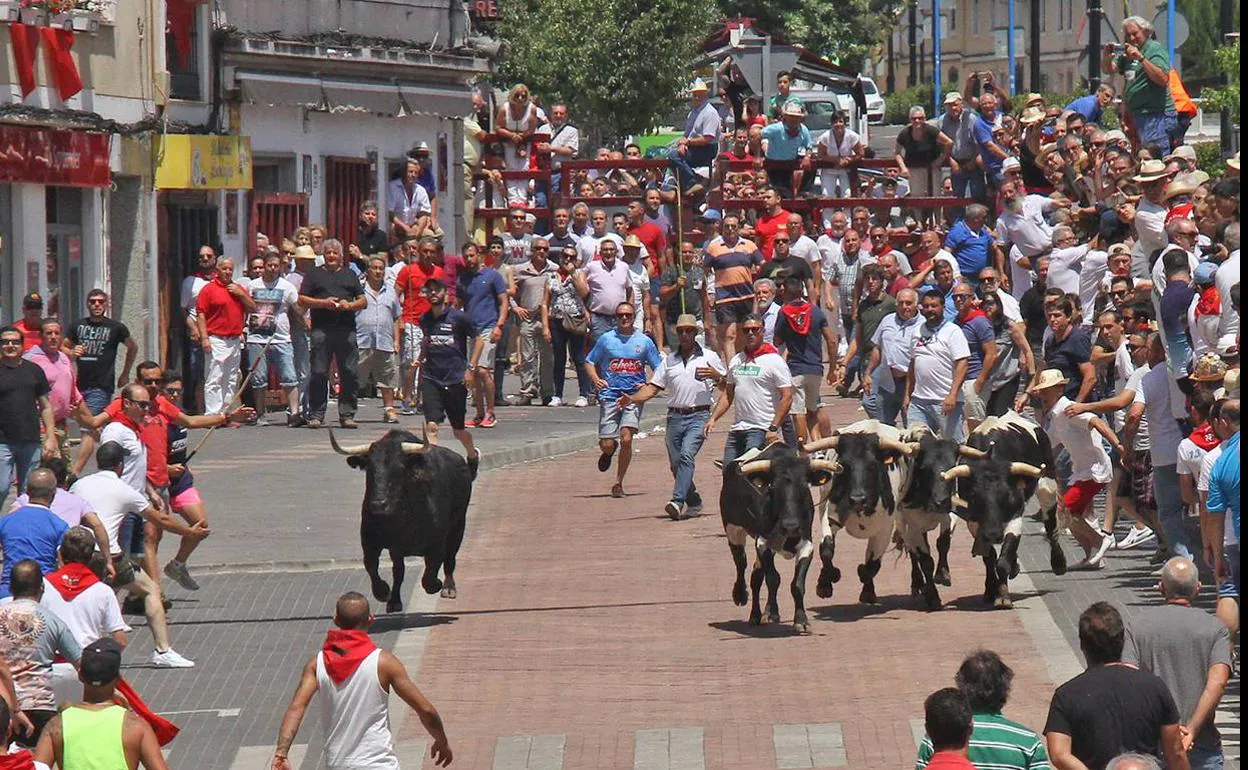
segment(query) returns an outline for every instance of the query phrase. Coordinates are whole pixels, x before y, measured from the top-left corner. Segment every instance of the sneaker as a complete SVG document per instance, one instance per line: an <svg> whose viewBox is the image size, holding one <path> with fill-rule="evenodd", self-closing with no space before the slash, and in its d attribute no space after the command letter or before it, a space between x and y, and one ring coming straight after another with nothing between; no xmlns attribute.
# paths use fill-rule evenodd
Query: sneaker
<svg viewBox="0 0 1248 770"><path fill-rule="evenodd" d="M1148 527L1139 528L1133 526L1123 538L1117 542L1116 547L1121 550L1132 549L1156 537L1152 529Z"/></svg>
<svg viewBox="0 0 1248 770"><path fill-rule="evenodd" d="M616 498L624 498L626 494L623 487L621 483L617 483L613 485L611 492L611 497Z"/></svg>
<svg viewBox="0 0 1248 770"><path fill-rule="evenodd" d="M465 428L477 427L483 419L478 417L467 417L464 422Z"/></svg>
<svg viewBox="0 0 1248 770"><path fill-rule="evenodd" d="M416 414L416 411L413 405L409 404L404 404L400 410L400 414L404 416L412 416Z"/></svg>
<svg viewBox="0 0 1248 770"><path fill-rule="evenodd" d="M342 429L358 429L358 423L352 418L349 417L345 418L340 418L340 425Z"/></svg>
<svg viewBox="0 0 1248 770"><path fill-rule="evenodd" d="M1090 561L1103 561L1105 554L1116 545L1115 539L1110 534L1100 531L1102 538L1101 543L1090 558Z"/></svg>
<svg viewBox="0 0 1248 770"><path fill-rule="evenodd" d="M555 396L550 399L545 405L549 407L558 407L563 406L563 401L559 397Z"/></svg>
<svg viewBox="0 0 1248 770"><path fill-rule="evenodd" d="M323 420L316 418L311 418L306 421L306 427L310 429L320 429L323 425Z"/></svg>
<svg viewBox="0 0 1248 770"><path fill-rule="evenodd" d="M1157 548L1149 558L1149 563L1153 565L1163 564L1170 559L1170 553L1168 549L1162 548Z"/></svg>
<svg viewBox="0 0 1248 770"><path fill-rule="evenodd" d="M162 652L154 650L150 659L150 664L157 668L190 668L195 666L194 662L182 656L171 648Z"/></svg>
<svg viewBox="0 0 1248 770"><path fill-rule="evenodd" d="M474 480L478 473L480 461L483 456L479 448L474 448L474 454L466 458L472 476Z"/></svg>
<svg viewBox="0 0 1248 770"><path fill-rule="evenodd" d="M400 422L396 412L393 408L384 410L383 418L383 422L393 424Z"/></svg>
<svg viewBox="0 0 1248 770"><path fill-rule="evenodd" d="M488 429L496 427L497 421L495 415L491 414L488 414L478 422L479 427Z"/></svg>
<svg viewBox="0 0 1248 770"><path fill-rule="evenodd" d="M583 396L577 399L572 405L576 408L584 408L588 406L588 399Z"/></svg>
<svg viewBox="0 0 1248 770"><path fill-rule="evenodd" d="M600 454L600 457L597 462L597 467L600 472L605 472L610 468L612 460L613 454L609 453Z"/></svg>
<svg viewBox="0 0 1248 770"><path fill-rule="evenodd" d="M1089 556L1068 567L1068 571L1097 571L1103 569L1106 565L1104 558L1093 558Z"/></svg>
<svg viewBox="0 0 1248 770"><path fill-rule="evenodd" d="M671 520L678 521L682 518L685 510L685 504L674 500L667 502L664 509Z"/></svg>
<svg viewBox="0 0 1248 770"><path fill-rule="evenodd" d="M164 566L164 574L174 580L182 587L189 591L195 591L199 590L199 585L191 576L185 564L172 560Z"/></svg>

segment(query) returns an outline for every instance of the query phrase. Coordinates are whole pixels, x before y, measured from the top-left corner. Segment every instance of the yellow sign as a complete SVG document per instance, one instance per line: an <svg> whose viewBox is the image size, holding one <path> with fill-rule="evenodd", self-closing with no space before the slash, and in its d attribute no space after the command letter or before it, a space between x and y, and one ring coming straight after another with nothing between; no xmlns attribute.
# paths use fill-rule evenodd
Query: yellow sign
<svg viewBox="0 0 1248 770"><path fill-rule="evenodd" d="M157 155L156 188L161 189L251 189L253 185L251 147L249 137L175 134L162 137L156 146Z"/></svg>

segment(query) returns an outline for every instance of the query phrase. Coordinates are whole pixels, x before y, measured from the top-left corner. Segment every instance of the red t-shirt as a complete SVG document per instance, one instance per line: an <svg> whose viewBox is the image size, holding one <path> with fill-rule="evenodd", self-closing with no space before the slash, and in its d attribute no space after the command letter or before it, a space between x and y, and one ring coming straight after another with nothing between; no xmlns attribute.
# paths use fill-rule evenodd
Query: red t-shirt
<svg viewBox="0 0 1248 770"><path fill-rule="evenodd" d="M158 488L170 486L170 479L168 469L168 424L182 414L182 410L162 395L156 398L157 408L146 416L136 432L146 450L147 460L147 469L146 476L149 483ZM122 411L122 399L119 397L106 406L104 412L112 419L134 427Z"/></svg>
<svg viewBox="0 0 1248 770"><path fill-rule="evenodd" d="M431 309L431 302L424 296L423 287L428 280L433 279L446 283L444 269L433 264L428 270L418 262L405 265L396 276L396 289L404 292L403 306L403 319L405 324L419 324L423 315Z"/></svg>
<svg viewBox="0 0 1248 770"><path fill-rule="evenodd" d="M765 261L771 261L774 247L773 241L776 235L781 229L787 230L788 212L782 209L773 216L760 215L755 224L755 231L761 240L759 244Z"/></svg>
<svg viewBox="0 0 1248 770"><path fill-rule="evenodd" d="M645 247L650 258L649 271L652 278L658 277L658 267L666 248L666 234L661 227L644 219L641 224L629 227L629 233L636 235Z"/></svg>
<svg viewBox="0 0 1248 770"><path fill-rule="evenodd" d="M24 319L17 321L13 326L23 333L23 354L35 346L41 344L41 328L33 328L28 327Z"/></svg>
<svg viewBox="0 0 1248 770"><path fill-rule="evenodd" d="M898 275L891 284L885 289L890 296L896 297L899 292L904 289L909 288L909 280L904 276Z"/></svg>
<svg viewBox="0 0 1248 770"><path fill-rule="evenodd" d="M932 770L976 770L975 765L970 762L968 758L959 753L952 751L940 751L934 753L928 762L927 767Z"/></svg>
<svg viewBox="0 0 1248 770"><path fill-rule="evenodd" d="M227 337L236 337L242 335L244 330L244 308L242 302L229 293L225 285L214 279L206 284L199 293L196 305L197 312L204 317L208 334L212 336Z"/></svg>

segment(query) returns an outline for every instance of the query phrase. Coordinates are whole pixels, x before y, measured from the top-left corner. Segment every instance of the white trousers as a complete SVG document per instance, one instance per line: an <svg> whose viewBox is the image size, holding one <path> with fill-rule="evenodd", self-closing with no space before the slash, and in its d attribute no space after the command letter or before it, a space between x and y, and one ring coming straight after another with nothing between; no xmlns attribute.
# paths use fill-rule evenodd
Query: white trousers
<svg viewBox="0 0 1248 770"><path fill-rule="evenodd" d="M241 337L222 337L210 335L211 351L205 362L204 401L206 414L220 414L230 405L226 402L234 395L239 380L241 360Z"/></svg>

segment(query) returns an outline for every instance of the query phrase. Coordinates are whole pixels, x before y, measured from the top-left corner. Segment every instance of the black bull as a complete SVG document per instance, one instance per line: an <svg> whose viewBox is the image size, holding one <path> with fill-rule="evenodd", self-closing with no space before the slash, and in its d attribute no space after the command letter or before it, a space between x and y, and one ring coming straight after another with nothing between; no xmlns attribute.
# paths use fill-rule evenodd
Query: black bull
<svg viewBox="0 0 1248 770"><path fill-rule="evenodd" d="M750 625L780 622L776 593L781 579L775 564L775 553L797 560L791 591L795 604L794 627L800 634L810 631L804 604L806 577L813 552L812 533L814 505L809 485L824 484L836 469L835 463L807 459L791 448L776 443L762 451L756 458L744 463L731 462L724 467L720 500L721 517L737 572L731 596L739 607L747 603L744 573L747 565L746 542L753 537L756 541L756 559L750 580L752 604L749 620ZM760 592L764 578L769 589L765 617L760 607Z"/></svg>
<svg viewBox="0 0 1248 770"><path fill-rule="evenodd" d="M366 487L361 509L360 535L365 569L370 579L374 599L386 602L386 612L402 612L401 589L405 573L404 556L423 556L425 565L420 584L429 595L441 591L442 598L456 598L454 575L457 554L463 539L474 474L462 457L447 448L428 445L412 433L393 430L371 444L340 447L330 431L331 444L338 453L346 455L349 466L366 471ZM379 575L379 558L384 549L391 557L393 586L388 585ZM445 575L445 581L438 578L440 569Z"/></svg>

